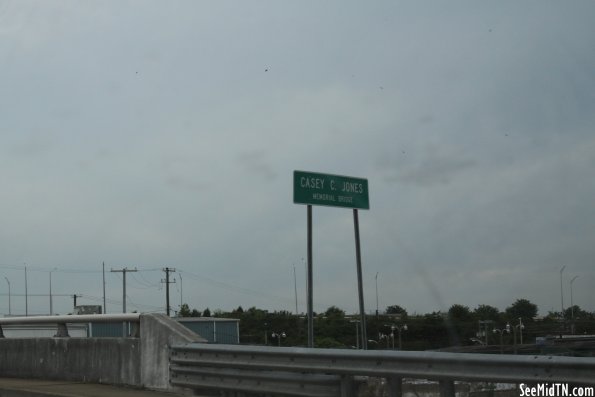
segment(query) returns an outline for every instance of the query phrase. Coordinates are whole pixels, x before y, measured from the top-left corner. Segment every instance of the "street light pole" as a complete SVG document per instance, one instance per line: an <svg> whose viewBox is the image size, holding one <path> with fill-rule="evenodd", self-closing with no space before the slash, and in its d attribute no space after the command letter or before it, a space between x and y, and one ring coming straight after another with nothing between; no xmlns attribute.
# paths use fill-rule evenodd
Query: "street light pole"
<svg viewBox="0 0 595 397"><path fill-rule="evenodd" d="M376 292L376 315L377 319L379 315L379 307L378 290L378 276L379 272L377 272L375 276Z"/></svg>
<svg viewBox="0 0 595 397"><path fill-rule="evenodd" d="M398 325L393 324L391 325L385 325L386 327L390 327L391 331L392 347L393 351L395 346L394 343L394 331L396 330L398 331L399 345L399 350L402 350L402 331L407 331L408 329L407 325L405 324L400 326Z"/></svg>
<svg viewBox="0 0 595 397"><path fill-rule="evenodd" d="M571 333L574 334L575 332L574 313L573 294L573 283L579 276L577 275L572 278L570 282L570 289L571 295L570 293L571 303Z"/></svg>
<svg viewBox="0 0 595 397"><path fill-rule="evenodd" d="M399 350L402 350L402 330L406 330L405 331L408 329L406 324L400 327L397 327L399 335Z"/></svg>
<svg viewBox="0 0 595 397"><path fill-rule="evenodd" d="M563 275L562 277L563 272L566 267L566 265L564 265L560 270L560 282L561 300L561 315L563 319L564 317L564 303L563 296Z"/></svg>
<svg viewBox="0 0 595 397"><path fill-rule="evenodd" d="M27 267L25 263L24 273L25 275L25 316L28 316L28 292L27 273Z"/></svg>
<svg viewBox="0 0 595 397"><path fill-rule="evenodd" d="M50 311L50 315L53 315L53 308L52 289L52 270L50 270L49 273L49 299Z"/></svg>
<svg viewBox="0 0 595 397"><path fill-rule="evenodd" d="M295 300L295 309L296 317L298 314L298 301L297 288L297 284L296 271L295 264L293 264L293 270L294 282Z"/></svg>
<svg viewBox="0 0 595 397"><path fill-rule="evenodd" d="M356 349L360 350L360 343L359 330L359 326L360 320L350 320L350 323L355 323L356 333Z"/></svg>
<svg viewBox="0 0 595 397"><path fill-rule="evenodd" d="M271 335L272 338L277 338L278 342L278 347L282 346L281 345L281 338L286 338L286 333L284 332L273 332Z"/></svg>
<svg viewBox="0 0 595 397"><path fill-rule="evenodd" d="M180 281L180 308L182 307L183 303L183 286L181 272L178 273L178 274Z"/></svg>
<svg viewBox="0 0 595 397"><path fill-rule="evenodd" d="M11 292L10 283L9 279L5 276L6 281L8 285L8 289L9 307L9 316L11 316Z"/></svg>
<svg viewBox="0 0 595 397"><path fill-rule="evenodd" d="M513 341L514 350L514 354L517 354L517 340L516 335L517 331L516 330L518 329L520 333L520 342L521 346L523 344L522 339L522 333L524 326L522 322L521 318L519 318L519 324L513 325L512 327L514 336ZM510 326L508 323L506 327L506 328L510 330Z"/></svg>
<svg viewBox="0 0 595 397"><path fill-rule="evenodd" d="M505 328L494 328L493 331L495 333L499 333L500 335L500 354L503 354L503 333L505 332L510 333L510 324L507 324Z"/></svg>

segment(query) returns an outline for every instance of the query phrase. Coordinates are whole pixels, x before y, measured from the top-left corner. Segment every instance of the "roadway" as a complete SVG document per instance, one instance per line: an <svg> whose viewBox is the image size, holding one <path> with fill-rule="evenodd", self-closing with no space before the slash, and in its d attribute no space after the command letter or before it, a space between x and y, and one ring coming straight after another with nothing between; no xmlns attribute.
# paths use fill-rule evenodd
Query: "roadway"
<svg viewBox="0 0 595 397"><path fill-rule="evenodd" d="M125 387L121 387L109 385L64 381L41 380L6 378L0 378L0 396L5 397L40 397L44 396L59 397L103 397L107 396L114 397L171 397L186 396L191 394L163 392Z"/></svg>

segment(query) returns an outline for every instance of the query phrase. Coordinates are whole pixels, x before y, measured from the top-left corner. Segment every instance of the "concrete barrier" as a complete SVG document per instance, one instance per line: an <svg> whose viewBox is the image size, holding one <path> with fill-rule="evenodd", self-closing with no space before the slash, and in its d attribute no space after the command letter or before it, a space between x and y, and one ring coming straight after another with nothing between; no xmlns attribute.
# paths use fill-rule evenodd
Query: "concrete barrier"
<svg viewBox="0 0 595 397"><path fill-rule="evenodd" d="M33 338L12 339L8 338L0 340L0 376L7 377L78 381L124 385L141 386L140 365L140 339L128 338Z"/></svg>
<svg viewBox="0 0 595 397"><path fill-rule="evenodd" d="M43 379L75 381L121 385L159 389L169 389L169 347L173 344L181 344L191 342L205 342L206 340L163 314L140 315L140 338L0 338L0 377Z"/></svg>
<svg viewBox="0 0 595 397"><path fill-rule="evenodd" d="M183 344L195 342L206 342L206 340L179 323L162 314L154 314L150 315L141 315L140 322L141 355L140 359L141 377L143 387L155 389L167 389L171 388L169 381L169 363L170 347L175 344Z"/></svg>

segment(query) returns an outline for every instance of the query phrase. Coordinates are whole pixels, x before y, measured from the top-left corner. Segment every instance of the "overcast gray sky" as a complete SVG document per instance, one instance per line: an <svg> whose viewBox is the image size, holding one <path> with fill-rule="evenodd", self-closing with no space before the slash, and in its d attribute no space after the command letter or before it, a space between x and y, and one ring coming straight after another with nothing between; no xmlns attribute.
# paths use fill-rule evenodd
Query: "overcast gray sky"
<svg viewBox="0 0 595 397"><path fill-rule="evenodd" d="M590 311L595 309L595 1L372 1L100 1L0 1L0 10L0 313L8 313L7 277L11 285L13 314L25 312L25 263L28 269L29 313L49 313L49 275L51 268L54 312L70 312L73 299L63 295L81 294L78 304L102 304L102 262L106 263L107 312L121 311L122 278L109 269L138 268L128 275L129 310L164 311L163 266L177 268L170 298L175 309L182 299L192 307L229 310L240 306L295 311L293 265L296 269L300 312L305 311L306 207L292 203L292 171L298 169L368 178L371 209L360 213L366 310L376 310L375 277L378 272L379 307L399 304L413 314L447 309L451 304L508 306L520 297L536 302L542 315L561 308L560 270L563 265L564 306L570 305L570 279L575 276L573 302ZM354 313L358 307L352 215L350 210L314 207L314 299L316 312L335 305Z"/></svg>

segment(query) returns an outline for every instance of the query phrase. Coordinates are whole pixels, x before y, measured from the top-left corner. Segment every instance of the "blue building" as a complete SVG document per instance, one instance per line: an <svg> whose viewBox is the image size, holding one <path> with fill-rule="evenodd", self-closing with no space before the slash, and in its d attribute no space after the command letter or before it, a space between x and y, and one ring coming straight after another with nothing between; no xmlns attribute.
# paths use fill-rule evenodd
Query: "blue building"
<svg viewBox="0 0 595 397"><path fill-rule="evenodd" d="M239 344L239 319L204 317L184 317L173 319L204 338L210 343L223 344Z"/></svg>
<svg viewBox="0 0 595 397"><path fill-rule="evenodd" d="M210 317L174 317L173 319L204 338L210 343L223 344L239 344L239 319L218 318ZM88 336L93 337L121 337L123 334L123 327L122 323L90 323L88 329Z"/></svg>

